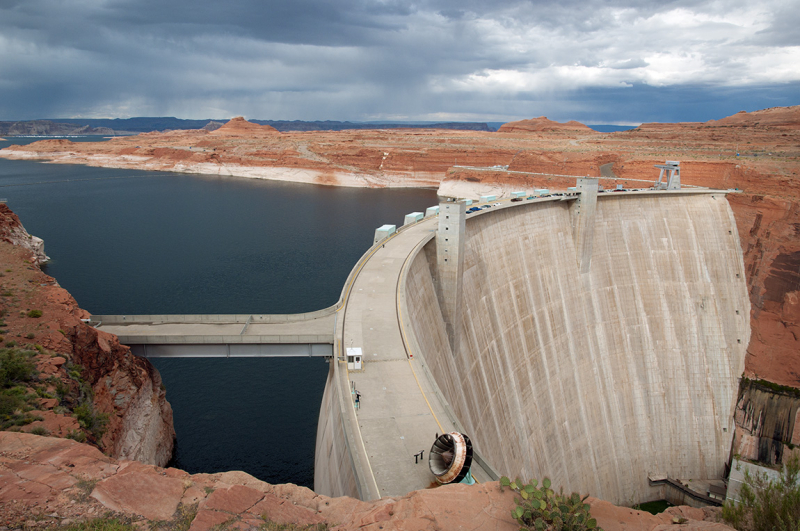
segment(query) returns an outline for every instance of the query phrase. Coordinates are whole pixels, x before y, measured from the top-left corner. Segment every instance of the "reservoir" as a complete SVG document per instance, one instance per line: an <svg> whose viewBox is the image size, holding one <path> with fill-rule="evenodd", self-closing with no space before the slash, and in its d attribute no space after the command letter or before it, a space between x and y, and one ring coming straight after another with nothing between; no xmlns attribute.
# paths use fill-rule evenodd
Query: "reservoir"
<svg viewBox="0 0 800 531"><path fill-rule="evenodd" d="M378 190L329 187L240 178L110 169L0 159L0 192L31 234L43 238L51 261L43 268L76 298L80 306L94 314L197 313L295 313L320 309L334 304L353 265L370 246L375 228L386 223L401 225L405 214L437 204L435 190ZM328 367L321 359L155 359L174 411L177 441L174 465L191 473L243 470L269 483L294 483L312 488L317 418ZM0 142L0 148L39 139L25 139Z"/></svg>

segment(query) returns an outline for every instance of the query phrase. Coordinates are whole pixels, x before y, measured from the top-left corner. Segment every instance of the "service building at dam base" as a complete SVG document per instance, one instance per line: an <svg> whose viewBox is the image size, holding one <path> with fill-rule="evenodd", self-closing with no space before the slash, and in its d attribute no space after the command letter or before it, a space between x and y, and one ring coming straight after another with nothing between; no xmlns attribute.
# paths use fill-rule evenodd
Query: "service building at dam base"
<svg viewBox="0 0 800 531"><path fill-rule="evenodd" d="M505 475L525 479L549 477L554 486L624 505L665 498L665 490L682 478L701 484L724 478L731 455L735 403L750 333L750 311L741 246L726 191L663 186L643 191L600 192L597 179L585 178L565 194L517 194L513 201L488 198L473 205L463 200L447 200L425 213L411 213L399 231L388 225L376 230L376 242L354 266L336 306L299 316L249 316L231 337L213 336L194 327L188 342L227 344L228 356L236 343L308 344L308 355L326 355L331 361L319 418L315 463L315 492L330 496L350 496L364 500L400 495L437 484L427 462L432 444L441 433L458 432L468 435L474 449L471 476L480 483ZM138 344L177 343L180 331L164 332L169 315L120 321L112 316L98 316L105 328L136 349ZM262 321L280 325L272 333Z"/></svg>

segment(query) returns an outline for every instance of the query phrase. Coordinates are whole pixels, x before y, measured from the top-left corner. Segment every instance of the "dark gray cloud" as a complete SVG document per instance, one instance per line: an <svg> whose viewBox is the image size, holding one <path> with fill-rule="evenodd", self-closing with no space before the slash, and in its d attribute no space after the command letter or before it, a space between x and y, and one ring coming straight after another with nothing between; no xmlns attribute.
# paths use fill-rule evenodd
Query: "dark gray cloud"
<svg viewBox="0 0 800 531"><path fill-rule="evenodd" d="M682 95L662 98L661 119L719 108L749 92L765 99L751 102L757 107L797 104L797 91L785 90L800 83L800 50L796 29L799 10L789 2L700 1L566 0L561 2L510 0L421 0L413 2L394 0L232 0L225 2L174 0L0 0L0 119L27 119L40 117L172 115L189 118L224 118L239 114L262 119L440 119L501 121L545 114L552 118L628 122L658 119L658 107L630 105L638 98L658 99L659 94ZM696 100L711 101L702 107L692 104Z"/></svg>

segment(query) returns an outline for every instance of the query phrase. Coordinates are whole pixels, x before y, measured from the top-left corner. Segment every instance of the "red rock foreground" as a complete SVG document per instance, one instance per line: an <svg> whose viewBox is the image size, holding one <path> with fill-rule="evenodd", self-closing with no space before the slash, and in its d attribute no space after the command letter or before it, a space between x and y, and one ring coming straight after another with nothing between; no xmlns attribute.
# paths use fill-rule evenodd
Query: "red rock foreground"
<svg viewBox="0 0 800 531"><path fill-rule="evenodd" d="M12 528L41 529L70 524L82 519L110 516L125 516L144 524L183 519L191 520L190 531L203 531L219 525L242 530L258 528L265 520L303 525L326 523L334 530L427 530L486 529L515 531L520 528L509 516L515 504L513 491L501 492L496 482L474 486L454 485L413 492L401 498L385 498L371 503L348 498L329 498L295 485L270 485L242 472L191 475L180 470L109 458L93 447L70 440L45 437L22 433L0 432L0 525ZM732 529L715 522L717 510L675 507L657 516L589 498L594 516L602 528L607 530ZM672 523L686 518L683 524Z"/></svg>

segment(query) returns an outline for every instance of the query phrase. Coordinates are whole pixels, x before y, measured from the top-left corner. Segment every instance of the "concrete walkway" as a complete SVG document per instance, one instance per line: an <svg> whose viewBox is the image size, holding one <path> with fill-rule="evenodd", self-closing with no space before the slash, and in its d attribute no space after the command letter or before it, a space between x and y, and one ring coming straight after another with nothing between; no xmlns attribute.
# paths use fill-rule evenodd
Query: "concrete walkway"
<svg viewBox="0 0 800 531"><path fill-rule="evenodd" d="M416 246L431 236L438 226L438 216L417 223L393 236L366 261L352 287L344 307L343 348L358 347L362 349L364 363L362 372L347 372L348 379L362 395L360 409L356 412L360 434L380 496L397 496L428 487L435 481L428 467L428 453L438 433L458 431L457 427L450 421L429 380L420 357L409 359L403 342L398 316L397 290L402 268ZM479 482L489 481L490 477L476 462L471 470ZM414 455L423 450L424 458L416 465ZM340 361L341 370L346 370L346 365Z"/></svg>
<svg viewBox="0 0 800 531"><path fill-rule="evenodd" d="M95 328L117 335L123 344L134 344L227 343L332 343L335 317L332 310L329 314L315 315L311 318L300 319L300 317L313 314L298 314L298 319L293 321L262 322L255 315L253 319L243 321L232 316L228 320L219 315L220 320L209 321L201 320L202 316L157 316L157 319L145 319L140 316L128 316L124 322L118 316L92 316L101 323ZM188 320L195 317L195 321Z"/></svg>

